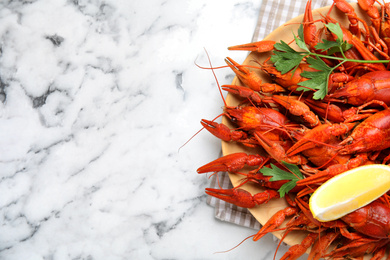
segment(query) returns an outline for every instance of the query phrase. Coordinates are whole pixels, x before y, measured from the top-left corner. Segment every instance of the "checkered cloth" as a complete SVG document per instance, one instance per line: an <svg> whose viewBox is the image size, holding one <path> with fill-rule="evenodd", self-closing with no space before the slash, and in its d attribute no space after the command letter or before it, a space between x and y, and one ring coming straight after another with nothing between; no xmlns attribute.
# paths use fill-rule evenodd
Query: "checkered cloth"
<svg viewBox="0 0 390 260"><path fill-rule="evenodd" d="M283 24L295 17L304 13L307 1L305 0L262 0L262 6L261 4L258 20L252 40L252 42L260 41L274 30ZM332 0L312 0L312 10L322 7L326 6L330 6L333 2Z"/></svg>
<svg viewBox="0 0 390 260"><path fill-rule="evenodd" d="M259 16L255 31L252 40L252 42L260 41L271 32L294 17L304 13L306 4L306 0L262 0L262 4L260 8ZM208 196L207 203L215 208L215 217L221 220L252 228L257 230L261 228L260 224L250 213L247 209L241 208L210 196ZM217 188L229 189L233 187L226 172L218 172L218 178L215 174L211 178L210 188ZM312 0L312 9L318 8L331 5L333 1L331 0Z"/></svg>

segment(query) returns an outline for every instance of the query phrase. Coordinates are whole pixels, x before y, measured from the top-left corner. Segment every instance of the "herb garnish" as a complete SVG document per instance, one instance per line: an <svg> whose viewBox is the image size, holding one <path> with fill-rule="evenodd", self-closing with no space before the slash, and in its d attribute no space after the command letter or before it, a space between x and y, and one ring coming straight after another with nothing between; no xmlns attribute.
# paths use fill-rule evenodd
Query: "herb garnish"
<svg viewBox="0 0 390 260"><path fill-rule="evenodd" d="M259 171L264 174L262 175L268 176L272 176L272 178L268 181L290 180L290 181L282 185L278 191L280 193L280 197L284 197L286 193L287 193L295 187L298 180L303 179L303 176L299 169L297 165L292 164L285 162L282 161L283 165L284 165L292 172L288 172L283 170L271 163L271 168L265 167L264 167Z"/></svg>
<svg viewBox="0 0 390 260"><path fill-rule="evenodd" d="M322 99L328 94L328 85L329 77L336 68L344 63L349 61L363 63L387 63L390 61L384 60L355 60L346 58L344 52L352 47L352 45L343 40L343 33L339 24L330 23L325 25L337 38L335 41L331 41L324 39L314 47L320 51L327 51L327 55L311 52L304 41L303 28L301 24L298 30L298 36L294 35L295 42L303 51L298 52L291 48L288 44L283 41L274 44L274 55L271 56L271 60L274 64L277 70L284 74L291 70L295 71L298 66L304 58L309 63L311 68L318 70L314 72L302 72L301 75L309 79L298 84L298 85L303 86L296 89L300 91L318 90L314 94L313 99ZM334 67L329 67L321 58L340 60L341 62ZM337 52L341 53L341 57L329 56Z"/></svg>

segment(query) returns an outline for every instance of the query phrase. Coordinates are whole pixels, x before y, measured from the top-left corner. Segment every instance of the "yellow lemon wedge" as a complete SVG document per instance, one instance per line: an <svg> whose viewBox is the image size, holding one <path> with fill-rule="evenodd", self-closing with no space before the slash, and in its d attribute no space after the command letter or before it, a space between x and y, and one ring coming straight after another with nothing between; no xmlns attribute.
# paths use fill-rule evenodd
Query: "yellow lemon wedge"
<svg viewBox="0 0 390 260"><path fill-rule="evenodd" d="M373 164L358 167L347 171L330 179L319 187L312 195L309 202L310 209L314 217L318 220L323 222L330 221L337 219L352 212L357 209L366 205L380 197L390 189L390 166L379 164Z"/></svg>

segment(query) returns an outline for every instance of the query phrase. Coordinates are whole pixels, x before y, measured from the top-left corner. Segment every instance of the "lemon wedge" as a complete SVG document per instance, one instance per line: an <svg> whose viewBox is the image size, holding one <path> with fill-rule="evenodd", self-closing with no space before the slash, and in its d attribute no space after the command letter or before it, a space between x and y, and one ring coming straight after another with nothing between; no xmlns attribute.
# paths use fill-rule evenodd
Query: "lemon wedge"
<svg viewBox="0 0 390 260"><path fill-rule="evenodd" d="M358 167L347 171L330 179L319 187L312 195L309 202L310 209L314 217L318 220L323 222L330 221L340 218L345 215L352 212L357 209L366 205L380 197L390 189L390 166L379 164L372 164Z"/></svg>

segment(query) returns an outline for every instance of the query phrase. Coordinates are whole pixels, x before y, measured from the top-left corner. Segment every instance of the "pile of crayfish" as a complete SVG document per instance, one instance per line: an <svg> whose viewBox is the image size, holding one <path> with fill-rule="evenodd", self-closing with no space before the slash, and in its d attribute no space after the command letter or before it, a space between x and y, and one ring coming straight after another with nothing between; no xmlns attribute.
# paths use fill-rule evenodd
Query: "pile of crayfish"
<svg viewBox="0 0 390 260"><path fill-rule="evenodd" d="M225 85L221 88L240 101L232 107L225 103L223 114L229 125L207 120L200 121L204 128L225 142L238 144L255 152L249 153L240 152L226 155L199 168L198 173L225 171L242 176L241 183L232 189L206 189L207 194L244 208L259 207L273 199L285 199L288 206L276 212L252 238L255 242L266 234L278 230L284 230L285 235L294 230L303 230L307 234L301 243L291 246L282 259L297 259L311 247L308 259L362 259L366 255L372 255L372 259L381 259L390 253L390 213L389 192L368 205L333 221L321 222L314 218L308 206L310 195L325 181L348 170L367 164L388 164L390 160L390 80L389 62L372 63L368 61L390 61L390 4L376 5L374 0L358 0L358 8L368 16L364 19L359 17L352 6L343 0L335 0L330 9L345 13L349 26L341 26L344 41L353 46L342 54L352 60L364 60L368 62L356 62L350 61L340 64L340 60L323 58L324 63L337 68L330 74L326 94L321 98L313 98L315 90L302 91L300 83L309 80L300 74L305 71L316 71L304 58L296 68L285 73L278 71L271 58L258 63L258 67L242 65L227 57L225 62L235 73L238 79L236 85ZM324 25L337 22L329 13L321 14L321 19L314 20L309 0L302 21L304 41L308 49L326 54L327 50L319 50L314 47L324 39L331 41L336 37ZM305 177L299 180L283 195L279 189L290 180L271 181L269 176L263 174L261 168L275 166L287 172L286 163L296 165ZM264 53L270 57L274 55L275 41L264 40L259 42L233 46L229 50L245 50ZM247 183L260 186L263 191L253 195L240 186ZM265 82L260 75L268 74L269 82ZM341 56L337 51L328 55Z"/></svg>

